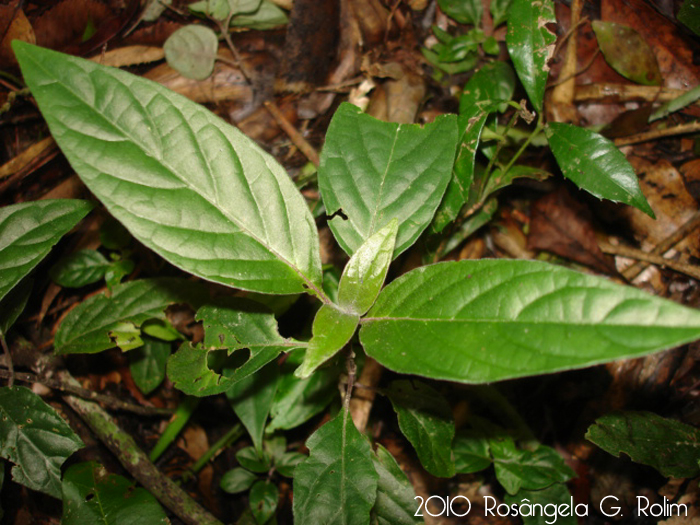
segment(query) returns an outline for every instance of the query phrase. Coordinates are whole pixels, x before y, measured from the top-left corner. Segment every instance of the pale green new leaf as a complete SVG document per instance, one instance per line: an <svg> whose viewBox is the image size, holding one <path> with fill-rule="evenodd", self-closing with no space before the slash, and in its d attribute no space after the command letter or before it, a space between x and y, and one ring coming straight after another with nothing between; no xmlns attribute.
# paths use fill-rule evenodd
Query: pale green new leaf
<svg viewBox="0 0 700 525"><path fill-rule="evenodd" d="M700 312L651 295L631 287L623 287L603 278L583 274L542 262L519 260L464 260L427 266L409 272L387 286L362 322L360 339L367 353L389 369L399 372L467 383L481 383L584 367L614 360L640 356L674 347L700 338Z"/></svg>
<svg viewBox="0 0 700 525"><path fill-rule="evenodd" d="M338 298L338 304L343 309L361 315L365 314L375 301L384 283L392 259L398 226L398 221L394 218L390 223L366 240L350 259L345 267L339 283Z"/></svg>
<svg viewBox="0 0 700 525"><path fill-rule="evenodd" d="M13 463L12 478L15 482L35 490L60 498L61 494L61 465L76 451L84 446L81 440L55 410L27 388L14 386L0 388L0 456Z"/></svg>
<svg viewBox="0 0 700 525"><path fill-rule="evenodd" d="M423 523L422 519L415 515L418 507L413 486L392 455L382 446L378 444L376 454L372 456L375 468L379 476L376 502L371 514L371 525L414 525Z"/></svg>
<svg viewBox="0 0 700 525"><path fill-rule="evenodd" d="M60 148L88 187L138 240L178 267L208 280L253 291L286 294L320 290L321 272L317 229L306 203L280 165L246 136L199 105L153 82L119 70L15 41L14 48L24 76Z"/></svg>
<svg viewBox="0 0 700 525"><path fill-rule="evenodd" d="M321 427L308 439L306 444L310 452L309 458L295 468L293 488L294 494L293 504L294 522L301 524L350 525L370 525L370 511L375 503L377 492L378 475L373 465L371 448L367 440L357 430L347 410L342 410L335 418Z"/></svg>
<svg viewBox="0 0 700 525"><path fill-rule="evenodd" d="M50 270L50 276L59 285L65 287L80 287L97 282L102 279L112 263L105 258L101 253L95 250L86 249L72 253L58 261Z"/></svg>
<svg viewBox="0 0 700 525"><path fill-rule="evenodd" d="M337 213L329 222L330 228L341 246L349 255L355 254L364 241L396 218L399 222L394 258L413 244L430 222L440 202L450 179L458 136L456 117L452 115L438 117L435 122L423 126L382 122L362 113L357 107L344 102L337 110L328 129L318 174L319 187L329 216Z"/></svg>
<svg viewBox="0 0 700 525"><path fill-rule="evenodd" d="M0 301L50 252L48 251L89 212L93 205L85 201L64 199L60 200L45 200L34 202L16 204L0 208Z"/></svg>
<svg viewBox="0 0 700 525"><path fill-rule="evenodd" d="M212 29L201 25L187 25L172 33L164 43L163 47L167 64L185 77L196 80L204 80L210 76L213 71L218 49L218 38Z"/></svg>
<svg viewBox="0 0 700 525"><path fill-rule="evenodd" d="M574 125L561 123L549 123L545 131L550 147L565 177L573 181L576 185L597 197L631 205L639 209L651 217L656 218L640 188L636 173L622 152L608 139L597 133Z"/></svg>
<svg viewBox="0 0 700 525"><path fill-rule="evenodd" d="M393 382L386 392L398 417L399 428L413 446L423 467L430 473L439 477L452 477L455 473L455 465L452 453L452 443L455 433L455 425L450 406L442 395L431 387L419 381L400 380Z"/></svg>
<svg viewBox="0 0 700 525"><path fill-rule="evenodd" d="M506 41L510 56L516 71L535 110L540 112L542 108L547 79L549 71L548 61L552 57L556 36L545 25L556 22L554 7L552 0L514 0L508 12L508 23Z"/></svg>
<svg viewBox="0 0 700 525"><path fill-rule="evenodd" d="M144 488L136 488L134 483L119 475L108 473L103 466L95 462L91 461L73 465L66 470L62 484L63 508L62 525L120 525L124 524L135 525L168 525L170 522L162 508L153 495Z"/></svg>
<svg viewBox="0 0 700 525"><path fill-rule="evenodd" d="M179 303L187 303L196 307L207 298L206 290L198 283L172 278L157 278L128 282L114 287L111 296L102 293L89 298L70 311L61 323L54 339L54 346L57 354L86 353L95 353L118 346L110 332L116 337L128 326L135 328L151 318L165 319L164 309L169 305Z"/></svg>

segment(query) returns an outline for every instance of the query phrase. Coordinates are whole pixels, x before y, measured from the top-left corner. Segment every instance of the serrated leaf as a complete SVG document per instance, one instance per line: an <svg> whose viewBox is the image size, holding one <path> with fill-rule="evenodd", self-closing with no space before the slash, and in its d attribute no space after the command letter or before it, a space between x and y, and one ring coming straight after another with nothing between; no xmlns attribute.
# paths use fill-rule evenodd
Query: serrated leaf
<svg viewBox="0 0 700 525"><path fill-rule="evenodd" d="M253 291L288 294L320 289L321 277L318 236L315 224L302 197L280 165L246 136L199 105L145 79L91 62L15 41L14 48L26 80L61 149L88 187L135 237L174 265L209 280Z"/></svg>
<svg viewBox="0 0 700 525"><path fill-rule="evenodd" d="M623 358L636 357L663 350L700 338L700 312L648 294L636 289L615 284L606 279L535 261L505 260L462 261L425 266L407 273L387 286L362 322L360 339L367 353L389 369L399 372L468 383L481 383L584 367Z"/></svg>
<svg viewBox="0 0 700 525"><path fill-rule="evenodd" d="M232 18L231 23L231 27L241 27L253 30L266 30L275 28L287 24L289 20L287 14L275 4L267 0L262 0L258 9L253 12L239 15Z"/></svg>
<svg viewBox="0 0 700 525"><path fill-rule="evenodd" d="M265 455L262 455L257 452L254 447L246 447L239 450L236 454L236 459L241 465L243 467L253 472L260 473L267 473L271 467L270 458Z"/></svg>
<svg viewBox="0 0 700 525"><path fill-rule="evenodd" d="M60 199L62 200L45 200L11 205L0 208L0 301L49 253L53 246L81 220L92 209L92 204L79 200Z"/></svg>
<svg viewBox="0 0 700 525"><path fill-rule="evenodd" d="M375 503L378 479L371 456L372 453L368 441L357 431L347 410L342 410L337 416L310 436L306 443L310 453L309 457L295 469L293 488L294 493L293 510L295 523L334 525L368 525L370 521L370 511Z"/></svg>
<svg viewBox="0 0 700 525"><path fill-rule="evenodd" d="M241 467L237 467L226 472L223 476L220 483L220 488L227 493L234 494L248 490L258 478L257 475Z"/></svg>
<svg viewBox="0 0 700 525"><path fill-rule="evenodd" d="M213 71L218 49L218 38L212 29L201 25L188 25L179 29L170 35L163 45L166 60L169 66L176 70L184 77L196 80L206 80Z"/></svg>
<svg viewBox="0 0 700 525"><path fill-rule="evenodd" d="M329 222L331 230L343 249L351 256L371 236L396 218L399 222L394 258L413 244L430 222L441 200L450 178L458 136L456 117L452 115L438 117L435 122L423 126L382 122L362 113L357 107L344 102L337 110L329 127L318 173L319 185L328 215L342 212L346 218L337 214Z"/></svg>
<svg viewBox="0 0 700 525"><path fill-rule="evenodd" d="M700 36L700 1L696 0L685 0L682 5L677 15L677 19L697 35Z"/></svg>
<svg viewBox="0 0 700 525"><path fill-rule="evenodd" d="M478 26L481 22L483 8L481 0L438 0L439 7L447 16L462 24L468 24Z"/></svg>
<svg viewBox="0 0 700 525"><path fill-rule="evenodd" d="M636 30L629 27L611 22L596 20L591 23L601 50L608 64L620 74L626 78L640 84L657 86L663 83L656 56L651 48Z"/></svg>
<svg viewBox="0 0 700 525"><path fill-rule="evenodd" d="M679 110L697 101L700 97L700 86L696 86L696 87L688 91L676 98L664 104L655 110L650 116L648 122L652 122L659 119L664 118L670 114Z"/></svg>
<svg viewBox="0 0 700 525"><path fill-rule="evenodd" d="M696 477L700 472L700 466L697 461L700 456L700 430L689 425L648 412L627 411L609 414L597 419L594 425L590 426L585 437L607 452L617 457L622 453L627 454L633 461L653 467L663 475L678 478Z"/></svg>
<svg viewBox="0 0 700 525"><path fill-rule="evenodd" d="M493 24L494 28L505 22L508 18L508 12L512 3L512 0L492 0L490 3L490 11L492 16Z"/></svg>
<svg viewBox="0 0 700 525"><path fill-rule="evenodd" d="M95 250L85 249L73 253L59 260L51 269L49 273L54 282L64 287L76 288L88 285L101 280L112 263L105 258L101 253Z"/></svg>
<svg viewBox="0 0 700 525"><path fill-rule="evenodd" d="M265 481L261 480L255 483L252 487L249 496L249 505L254 518L259 525L264 525L274 514L277 508L279 493L277 486L272 483L268 480Z"/></svg>
<svg viewBox="0 0 700 525"><path fill-rule="evenodd" d="M343 311L333 304L325 304L317 311L312 327L312 337L308 345L303 363L295 372L295 376L304 379L308 378L316 369L342 349L350 340L354 334L359 323L360 315L356 313Z"/></svg>
<svg viewBox="0 0 700 525"><path fill-rule="evenodd" d="M115 347L115 342L109 335L111 331L117 330L127 322L137 327L151 318L165 319L164 310L168 305L178 303L188 303L196 307L207 298L207 291L198 283L172 278L157 278L129 282L114 287L110 297L103 293L91 297L72 309L62 321L54 339L54 344L57 354L62 355L74 353L95 353Z"/></svg>
<svg viewBox="0 0 700 525"><path fill-rule="evenodd" d="M489 444L489 439L478 433L466 430L458 432L454 440L453 446L453 450L455 462L456 472L466 474L477 472L489 467L492 462Z"/></svg>
<svg viewBox="0 0 700 525"><path fill-rule="evenodd" d="M256 372L236 382L226 391L226 395L233 410L248 432L258 453L262 455L263 447L263 434L272 403L276 392L279 375L279 368L274 362L267 365Z"/></svg>
<svg viewBox="0 0 700 525"><path fill-rule="evenodd" d="M455 433L455 425L450 406L442 395L431 387L419 381L400 380L393 382L386 393L391 401L393 407L397 414L400 429L413 446L423 467L430 473L439 477L452 477L455 473L455 465L452 453L452 443Z"/></svg>
<svg viewBox="0 0 700 525"><path fill-rule="evenodd" d="M392 455L382 446L378 444L376 454L372 456L375 469L379 475L376 501L371 513L371 525L412 525L424 523L422 519L416 516L417 506L413 486Z"/></svg>
<svg viewBox="0 0 700 525"><path fill-rule="evenodd" d="M13 463L12 478L15 482L57 498L61 498L61 465L76 451L84 446L81 440L55 410L26 387L0 387L0 456Z"/></svg>
<svg viewBox="0 0 700 525"><path fill-rule="evenodd" d="M544 129L551 149L565 177L573 181L576 185L597 197L631 205L639 209L651 217L656 218L641 190L636 173L623 154L611 141L597 133L574 125L552 122Z"/></svg>
<svg viewBox="0 0 700 525"><path fill-rule="evenodd" d="M511 506L514 504L520 505L524 503L531 505L532 513L525 514L527 507L520 507L519 514L523 521L523 525L552 525L553 516L549 509L552 509L551 505L556 505L558 510L560 505L570 506L573 501L572 497L567 487L564 483L556 483L542 490L520 490L516 495L505 494L504 501L507 505ZM575 514L579 511L585 516L589 514L583 512L583 508L575 509L580 505L587 509L587 505L582 503L574 506L574 515L565 515L562 513L557 513L555 520L557 525L577 525L578 520ZM544 509L546 505L550 505L548 508L549 515L543 515L545 511L541 511L534 505L540 505Z"/></svg>
<svg viewBox="0 0 700 525"><path fill-rule="evenodd" d="M63 504L63 514L61 522L64 525L120 525L126 523L137 525L166 525L170 523L165 513L153 495L143 488L137 488L134 483L121 476L109 473L98 463L91 461L73 465L66 470L62 484Z"/></svg>
<svg viewBox="0 0 700 525"><path fill-rule="evenodd" d="M541 113L549 69L548 62L553 53L556 36L547 28L547 24L556 22L552 0L514 0L508 12L508 25L506 39L507 46L516 71L535 110Z"/></svg>
<svg viewBox="0 0 700 525"><path fill-rule="evenodd" d="M384 283L392 259L398 228L398 221L394 218L390 223L366 240L349 260L345 267L339 283L338 296L338 304L342 309L361 315L366 313L375 301Z"/></svg>
<svg viewBox="0 0 700 525"><path fill-rule="evenodd" d="M130 371L135 384L144 395L148 395L152 392L161 384L165 377L167 360L171 353L171 347L170 343L147 337L144 337L142 347L136 349L129 353Z"/></svg>
<svg viewBox="0 0 700 525"><path fill-rule="evenodd" d="M505 439L501 440L491 440L490 447L497 479L509 494L514 495L521 489L532 490L540 490L557 483L563 483L575 476L574 471L564 463L563 459L553 448L541 445L534 451L517 449L512 439Z"/></svg>

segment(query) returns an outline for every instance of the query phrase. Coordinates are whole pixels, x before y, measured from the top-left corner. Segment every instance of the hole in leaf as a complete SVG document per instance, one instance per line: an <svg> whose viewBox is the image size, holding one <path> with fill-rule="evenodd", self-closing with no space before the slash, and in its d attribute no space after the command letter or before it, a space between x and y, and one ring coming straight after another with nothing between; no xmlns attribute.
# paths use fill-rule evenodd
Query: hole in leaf
<svg viewBox="0 0 700 525"><path fill-rule="evenodd" d="M348 217L341 208L337 210L337 211L330 215L327 215L327 220L329 221L336 217L340 217L343 220L348 220Z"/></svg>

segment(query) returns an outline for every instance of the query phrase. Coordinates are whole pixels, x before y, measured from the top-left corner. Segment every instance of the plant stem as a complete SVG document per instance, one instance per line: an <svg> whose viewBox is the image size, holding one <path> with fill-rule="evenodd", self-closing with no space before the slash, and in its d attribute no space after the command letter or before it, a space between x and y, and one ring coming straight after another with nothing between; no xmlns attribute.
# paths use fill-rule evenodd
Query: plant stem
<svg viewBox="0 0 700 525"><path fill-rule="evenodd" d="M522 145L503 170L501 174L505 175L515 163L522 154L527 148L533 139L544 127L542 113L540 113L537 124L535 128Z"/></svg>
<svg viewBox="0 0 700 525"><path fill-rule="evenodd" d="M6 360L6 364L8 369L8 387L12 387L14 383L15 375L13 363L11 354L6 342L4 335L0 333L0 343L2 347Z"/></svg>
<svg viewBox="0 0 700 525"><path fill-rule="evenodd" d="M189 420L194 411L200 403L200 398L188 396L179 404L175 414L149 455L149 459L153 462L157 461L158 459L173 442L182 430Z"/></svg>
<svg viewBox="0 0 700 525"><path fill-rule="evenodd" d="M244 430L241 424L239 423L232 427L229 431L212 445L182 476L182 482L188 482L189 478L196 474L214 457L222 450L238 440L244 434Z"/></svg>

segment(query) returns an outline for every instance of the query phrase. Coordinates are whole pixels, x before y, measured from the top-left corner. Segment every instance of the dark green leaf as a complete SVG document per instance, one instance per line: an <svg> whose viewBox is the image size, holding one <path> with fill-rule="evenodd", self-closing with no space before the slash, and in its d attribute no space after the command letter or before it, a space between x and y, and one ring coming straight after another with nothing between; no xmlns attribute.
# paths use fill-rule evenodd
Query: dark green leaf
<svg viewBox="0 0 700 525"><path fill-rule="evenodd" d="M157 500L145 488L136 488L133 483L121 476L108 473L103 466L93 461L73 465L66 470L62 484L63 508L62 525L120 525L124 524L135 525L166 525L170 522Z"/></svg>
<svg viewBox="0 0 700 525"><path fill-rule="evenodd" d="M138 388L144 395L148 395L160 385L165 378L166 366L168 358L171 352L171 347L170 343L146 337L143 337L143 346L129 353L130 370L133 379Z"/></svg>
<svg viewBox="0 0 700 525"><path fill-rule="evenodd" d="M277 508L279 496L277 487L269 481L265 481L259 480L252 486L249 497L249 503L251 511L258 525L264 525L274 514Z"/></svg>
<svg viewBox="0 0 700 525"><path fill-rule="evenodd" d="M527 178L542 181L552 175L549 172L528 166L522 165L514 165L504 175L500 169L495 169L489 178L482 192L484 198L500 189L511 185L514 180L518 178Z"/></svg>
<svg viewBox="0 0 700 525"><path fill-rule="evenodd" d="M263 436L265 426L276 391L279 375L279 369L277 363L272 362L254 373L234 383L226 392L227 397L232 408L248 432L258 453L262 454Z"/></svg>
<svg viewBox="0 0 700 525"><path fill-rule="evenodd" d="M110 250L121 250L127 248L131 242L132 237L126 228L113 218L110 217L105 220L100 229L100 243L106 248Z"/></svg>
<svg viewBox="0 0 700 525"><path fill-rule="evenodd" d="M0 208L0 300L6 296L49 252L53 246L89 212L93 205L85 201L64 199L66 200L45 200L11 205Z"/></svg>
<svg viewBox="0 0 700 525"><path fill-rule="evenodd" d="M242 14L234 17L231 21L231 27L242 27L253 30L266 30L275 28L287 24L288 18L285 12L273 3L267 0L263 0L258 8L255 12L247 14Z"/></svg>
<svg viewBox="0 0 700 525"><path fill-rule="evenodd" d="M206 80L213 71L218 49L218 38L212 29L201 25L187 25L172 33L164 43L163 47L168 65L180 73L184 77L196 80Z"/></svg>
<svg viewBox="0 0 700 525"><path fill-rule="evenodd" d="M12 480L34 490L61 498L61 466L72 453L84 446L80 439L54 409L26 387L0 387L0 456L15 464L12 470Z"/></svg>
<svg viewBox="0 0 700 525"><path fill-rule="evenodd" d="M239 450L236 454L236 458L242 467L253 472L260 473L267 473L271 467L270 458L264 455L258 454L254 447L246 447Z"/></svg>
<svg viewBox="0 0 700 525"><path fill-rule="evenodd" d="M625 78L644 85L661 85L662 79L656 56L651 48L638 32L629 27L611 22L596 20L591 23L601 50L608 64Z"/></svg>
<svg viewBox="0 0 700 525"><path fill-rule="evenodd" d="M220 486L222 490L228 493L234 494L248 490L258 478L257 475L241 467L237 467L226 472L221 479Z"/></svg>
<svg viewBox="0 0 700 525"><path fill-rule="evenodd" d="M477 26L480 25L483 9L481 0L438 0L439 7L445 14L459 23Z"/></svg>
<svg viewBox="0 0 700 525"><path fill-rule="evenodd" d="M524 506L519 509L524 525L552 525L553 518L557 525L577 525L578 521L576 514L576 507L580 505L579 510L583 516L589 513L583 514L584 507L588 507L584 504L574 505L574 512L566 516L559 512L554 518L553 513L552 505L560 506L565 504L569 509L573 500L567 486L563 483L556 483L544 489L535 491L525 490L521 490L515 495L506 494L504 498L504 502L509 505L518 504L541 505L542 511L535 507L530 507L532 511L526 510L529 508ZM549 505L546 511L544 509ZM546 512L549 514L542 515Z"/></svg>
<svg viewBox="0 0 700 525"><path fill-rule="evenodd" d="M651 114L648 121L652 122L659 119L664 118L670 114L679 110L697 101L700 97L700 86L696 86L696 87L688 91L676 98L662 105Z"/></svg>
<svg viewBox="0 0 700 525"><path fill-rule="evenodd" d="M196 306L206 298L206 291L200 284L179 279L165 278L156 278L130 282L115 286L110 297L103 293L88 299L69 312L60 325L54 340L54 345L58 354L84 353L95 353L117 346L109 333L115 330L123 330L126 323L137 327L151 318L165 319L164 310L169 304L186 303Z"/></svg>
<svg viewBox="0 0 700 525"><path fill-rule="evenodd" d="M621 452L627 454L633 461L651 466L663 475L679 478L694 477L700 474L698 459L700 455L700 430L675 420L664 418L649 412L637 412L630 411L610 414L597 419L595 424L589 428L585 437L612 455L619 456Z"/></svg>
<svg viewBox="0 0 700 525"><path fill-rule="evenodd" d="M431 221L449 181L458 137L457 123L455 116L442 116L424 127L383 122L364 114L355 106L345 103L337 111L329 127L318 173L319 186L329 215L342 212L347 219L340 215L334 216L329 222L332 231L342 248L351 255L372 235L396 218L399 222L394 258L411 246Z"/></svg>
<svg viewBox="0 0 700 525"><path fill-rule="evenodd" d="M366 439L357 431L347 410L342 410L335 418L320 428L306 442L311 455L294 470L294 492L293 509L295 523L304 524L347 525L368 525L370 521L370 511L375 503L378 479L378 475L373 465L371 448Z"/></svg>
<svg viewBox="0 0 700 525"><path fill-rule="evenodd" d="M413 486L392 455L381 445L377 445L376 455L372 456L375 468L379 476L376 501L371 516L371 525L409 525L422 524L423 520L415 515L418 507Z"/></svg>
<svg viewBox="0 0 700 525"><path fill-rule="evenodd" d="M275 467L280 474L286 477L292 478L293 476L294 470L301 462L305 460L307 456L297 452L290 452L285 454L276 462Z"/></svg>
<svg viewBox="0 0 700 525"><path fill-rule="evenodd" d="M677 15L677 19L694 32L696 35L700 36L700 0L685 0L682 5Z"/></svg>
<svg viewBox="0 0 700 525"><path fill-rule="evenodd" d="M76 288L97 282L103 278L107 270L111 264L101 253L95 250L85 249L71 254L63 258L55 265L51 268L50 273L53 280L61 286L66 287Z"/></svg>
<svg viewBox="0 0 700 525"><path fill-rule="evenodd" d="M506 41L510 56L516 71L535 110L541 112L542 108L547 79L549 71L548 61L552 57L556 36L547 28L547 24L556 22L552 0L543 0L535 2L528 0L513 0L512 4L508 13L508 25Z"/></svg>
<svg viewBox="0 0 700 525"><path fill-rule="evenodd" d="M456 436L454 441L453 448L456 470L457 473L469 474L480 471L490 466L492 462L488 438L473 431L460 431Z"/></svg>
<svg viewBox="0 0 700 525"><path fill-rule="evenodd" d="M62 151L90 190L103 201L110 212L140 241L178 267L209 280L253 291L286 294L320 290L321 272L317 229L305 202L280 164L242 133L197 104L141 77L17 41L13 44L26 81Z"/></svg>
<svg viewBox="0 0 700 525"><path fill-rule="evenodd" d="M534 451L517 449L512 439L491 440L490 447L493 458L496 476L498 480L507 492L512 495L517 493L520 489L539 490L548 487L557 482L563 483L575 476L573 470L565 464L563 458L552 448L541 445Z"/></svg>
<svg viewBox="0 0 700 525"><path fill-rule="evenodd" d="M419 459L424 468L433 475L441 477L452 477L455 473L455 464L452 455L452 442L455 432L455 425L450 406L441 394L429 386L419 381L399 380L392 383L387 393L397 414L400 429L416 450Z"/></svg>
<svg viewBox="0 0 700 525"><path fill-rule="evenodd" d="M408 272L385 288L362 323L360 339L367 353L389 369L399 372L469 383L481 383L583 367L613 360L640 356L666 349L700 338L700 312L651 295L631 287L623 287L603 278L583 274L542 262L513 260L464 260L427 266Z"/></svg>
<svg viewBox="0 0 700 525"><path fill-rule="evenodd" d="M33 288L33 279L27 278L21 281L19 285L15 286L0 302L0 337L5 337L10 329L17 319L23 312Z"/></svg>
<svg viewBox="0 0 700 525"><path fill-rule="evenodd" d="M493 26L496 27L505 22L508 18L508 12L512 3L512 0L491 0L490 5L490 10L492 17L493 22Z"/></svg>
<svg viewBox="0 0 700 525"><path fill-rule="evenodd" d="M564 176L573 181L576 185L597 197L631 205L639 209L654 219L654 214L640 188L636 173L623 154L610 140L592 131L573 125L555 122L548 124L545 132L552 151L555 156Z"/></svg>

